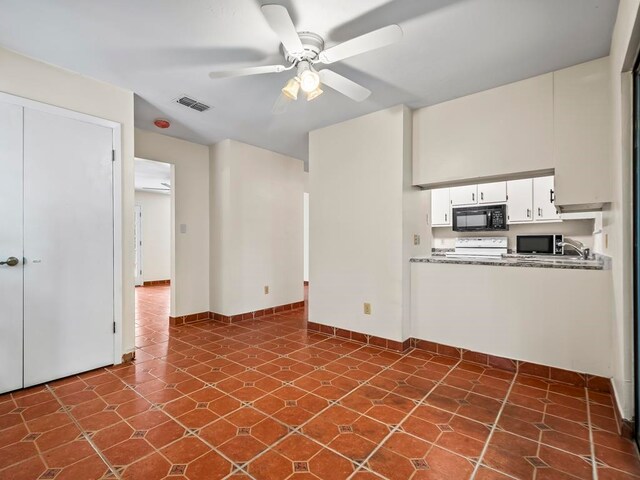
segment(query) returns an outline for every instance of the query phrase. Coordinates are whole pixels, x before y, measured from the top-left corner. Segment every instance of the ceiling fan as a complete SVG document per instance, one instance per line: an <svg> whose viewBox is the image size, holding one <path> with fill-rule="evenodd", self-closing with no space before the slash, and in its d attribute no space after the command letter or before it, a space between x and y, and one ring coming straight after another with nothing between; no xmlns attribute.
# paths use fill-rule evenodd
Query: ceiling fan
<svg viewBox="0 0 640 480"><path fill-rule="evenodd" d="M285 7L277 4L268 4L261 7L264 16L270 26L280 39L286 64L251 67L228 71L211 72L209 75L212 79L282 72L296 68L296 75L288 80L281 93L288 99L297 100L300 89L304 92L308 101L313 100L323 93L320 85L325 85L358 102L363 101L369 97L371 91L355 82L327 68L315 69L318 64L326 65L395 43L402 38L403 33L401 28L394 24L378 29L326 49L322 37L312 32L297 32L290 15Z"/></svg>

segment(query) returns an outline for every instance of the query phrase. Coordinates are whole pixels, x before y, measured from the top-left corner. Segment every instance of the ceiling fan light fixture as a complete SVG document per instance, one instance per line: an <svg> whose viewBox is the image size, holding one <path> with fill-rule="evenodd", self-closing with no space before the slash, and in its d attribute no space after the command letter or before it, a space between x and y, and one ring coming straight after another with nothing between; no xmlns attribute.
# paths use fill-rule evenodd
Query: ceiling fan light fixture
<svg viewBox="0 0 640 480"><path fill-rule="evenodd" d="M318 86L316 89L312 91L307 93L307 101L310 101L316 98L322 94L323 92L323 90Z"/></svg>
<svg viewBox="0 0 640 480"><path fill-rule="evenodd" d="M300 86L302 90L306 93L312 92L318 88L320 83L320 79L319 75L312 67L308 61L302 61L298 63L298 77L300 81Z"/></svg>
<svg viewBox="0 0 640 480"><path fill-rule="evenodd" d="M282 93L287 97L293 100L297 100L298 93L300 88L300 81L296 76L287 81L286 85L282 89Z"/></svg>

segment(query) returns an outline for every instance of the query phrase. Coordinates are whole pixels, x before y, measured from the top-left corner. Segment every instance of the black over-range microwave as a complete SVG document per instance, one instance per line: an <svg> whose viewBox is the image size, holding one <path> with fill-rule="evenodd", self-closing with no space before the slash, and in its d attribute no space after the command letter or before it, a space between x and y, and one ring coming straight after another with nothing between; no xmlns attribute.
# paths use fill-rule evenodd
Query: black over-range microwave
<svg viewBox="0 0 640 480"><path fill-rule="evenodd" d="M487 205L468 207L463 207L453 208L453 230L462 232L467 231L493 231L508 230L506 207L505 203L497 205Z"/></svg>

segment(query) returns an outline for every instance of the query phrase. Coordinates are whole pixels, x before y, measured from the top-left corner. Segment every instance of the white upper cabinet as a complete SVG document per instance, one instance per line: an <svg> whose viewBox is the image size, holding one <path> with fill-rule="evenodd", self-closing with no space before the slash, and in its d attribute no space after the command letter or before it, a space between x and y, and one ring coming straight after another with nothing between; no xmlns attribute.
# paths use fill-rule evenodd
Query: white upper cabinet
<svg viewBox="0 0 640 480"><path fill-rule="evenodd" d="M611 172L610 160L612 148L610 71L609 70L609 56L554 72L554 147L555 181L558 193L556 204L570 211L572 205L598 205L612 201Z"/></svg>
<svg viewBox="0 0 640 480"><path fill-rule="evenodd" d="M507 199L506 182L497 182L482 184L478 185L478 202L481 204L502 203L506 202Z"/></svg>
<svg viewBox="0 0 640 480"><path fill-rule="evenodd" d="M470 178L507 177L525 172L553 170L553 74L550 73L416 110L413 114L413 184L425 186L449 183L462 182Z"/></svg>
<svg viewBox="0 0 640 480"><path fill-rule="evenodd" d="M450 189L450 195L451 205L455 206L474 205L478 203L478 185L464 185L466 186L452 187Z"/></svg>
<svg viewBox="0 0 640 480"><path fill-rule="evenodd" d="M431 190L431 226L451 226L451 213L450 192L450 188L443 188L441 189L437 189Z"/></svg>
<svg viewBox="0 0 640 480"><path fill-rule="evenodd" d="M533 178L534 217L536 222L543 222L560 221L560 217L556 210L555 203L554 176Z"/></svg>
<svg viewBox="0 0 640 480"><path fill-rule="evenodd" d="M533 214L533 179L524 179L520 180L507 181L507 193L508 197L507 204L507 209L508 223L528 223L534 221Z"/></svg>

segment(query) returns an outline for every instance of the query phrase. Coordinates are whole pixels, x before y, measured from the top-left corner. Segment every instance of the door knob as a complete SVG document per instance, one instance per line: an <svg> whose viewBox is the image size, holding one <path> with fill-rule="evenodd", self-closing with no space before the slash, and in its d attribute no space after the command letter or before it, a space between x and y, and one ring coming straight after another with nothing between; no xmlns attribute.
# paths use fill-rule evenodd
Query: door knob
<svg viewBox="0 0 640 480"><path fill-rule="evenodd" d="M0 265L7 265L11 267L15 266L19 264L19 259L15 257L10 257L5 261L0 261Z"/></svg>

